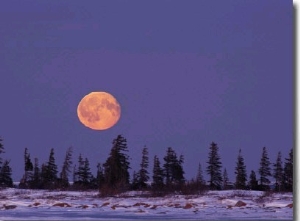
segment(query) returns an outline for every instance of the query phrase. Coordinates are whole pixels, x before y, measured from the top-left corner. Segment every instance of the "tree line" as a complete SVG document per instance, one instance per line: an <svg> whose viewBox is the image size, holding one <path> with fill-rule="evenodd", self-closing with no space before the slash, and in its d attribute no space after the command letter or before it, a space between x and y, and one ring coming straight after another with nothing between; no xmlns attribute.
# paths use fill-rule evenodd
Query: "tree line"
<svg viewBox="0 0 300 221"><path fill-rule="evenodd" d="M217 144L213 142L210 144L206 170L209 179L205 181L203 174L201 163L199 163L195 178L188 180L185 179L183 165L185 156L176 154L172 147L168 147L162 163L156 154L153 159L152 178L150 183L148 148L143 146L141 157L141 161L139 169L134 171L130 180L129 168L131 169L126 138L119 134L113 141L109 156L103 164L97 163L97 171L95 177L91 172L89 160L80 154L76 164L72 160L73 150L70 146L66 152L60 173L55 160L53 147L50 152L48 161L40 165L39 164L38 158L31 159L28 148L25 148L24 155L24 173L19 184L18 188L39 189L77 190L98 189L101 195L113 195L130 190L147 190L157 195L175 192L185 194L194 194L206 190L238 189L249 190L270 190L271 177L275 178L275 184L274 191L293 191L293 149L290 150L289 155L283 163L281 153L282 152L278 152L276 162L272 164L269 159L266 147L263 147L257 178L255 171L251 170L249 177L247 179L247 172L242 153L240 148L236 161L235 172L235 181L233 185L229 182L228 175L226 168L222 168L221 158L219 154L219 149ZM10 160L3 160L1 156L5 152L1 137L0 140L0 187L13 187L12 174L12 170L9 164ZM73 183L68 180L71 175L73 179Z"/></svg>

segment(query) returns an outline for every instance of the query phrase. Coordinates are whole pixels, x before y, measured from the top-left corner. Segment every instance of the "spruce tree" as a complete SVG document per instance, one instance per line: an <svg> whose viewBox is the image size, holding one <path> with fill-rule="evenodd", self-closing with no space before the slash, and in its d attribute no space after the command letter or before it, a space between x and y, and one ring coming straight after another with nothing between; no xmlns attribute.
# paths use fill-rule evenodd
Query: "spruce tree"
<svg viewBox="0 0 300 221"><path fill-rule="evenodd" d="M137 183L137 188L139 189L143 189L147 188L147 183L149 179L148 166L149 162L148 153L148 148L146 147L144 147L142 151L142 160L140 165L140 169L136 175Z"/></svg>
<svg viewBox="0 0 300 221"><path fill-rule="evenodd" d="M125 191L129 186L130 181L130 177L129 173L130 165L129 158L126 152L128 152L127 141L122 135L118 135L116 139L113 140L113 145L109 156L106 161L103 165L104 169L105 184L107 188L113 189L116 191Z"/></svg>
<svg viewBox="0 0 300 221"><path fill-rule="evenodd" d="M225 191L228 187L229 182L228 175L226 168L224 168L223 173L223 188Z"/></svg>
<svg viewBox="0 0 300 221"><path fill-rule="evenodd" d="M263 190L269 190L270 179L269 181L268 177L272 175L271 174L270 164L271 164L269 160L266 147L263 147L262 157L261 158L259 171L260 177L260 189Z"/></svg>
<svg viewBox="0 0 300 221"><path fill-rule="evenodd" d="M85 158L84 163L83 171L82 176L82 180L85 187L87 188L90 186L91 180L92 182L93 177L90 171L90 167L88 158Z"/></svg>
<svg viewBox="0 0 300 221"><path fill-rule="evenodd" d="M31 182L32 182L33 176L33 166L32 162L30 158L30 153L29 155L28 150L29 149L25 148L24 155L24 171L25 171L23 176L20 182L19 187L22 188L28 188Z"/></svg>
<svg viewBox="0 0 300 221"><path fill-rule="evenodd" d="M250 190L258 190L258 180L257 182L255 171L251 170L251 174L250 172L248 187L249 185Z"/></svg>
<svg viewBox="0 0 300 221"><path fill-rule="evenodd" d="M78 174L76 163L73 168L73 183L74 185L77 181L78 179L77 176L77 172Z"/></svg>
<svg viewBox="0 0 300 221"><path fill-rule="evenodd" d="M222 185L222 181L223 181L221 173L222 164L218 153L218 147L216 143L212 142L210 148L208 163L207 169L207 173L210 177L209 183L211 191L216 189L220 190Z"/></svg>
<svg viewBox="0 0 300 221"><path fill-rule="evenodd" d="M33 165L30 158L30 153L29 155L28 150L29 149L25 148L24 156L25 168L25 173L28 171L32 171L33 169Z"/></svg>
<svg viewBox="0 0 300 221"><path fill-rule="evenodd" d="M240 148L239 153L237 159L237 161L235 169L236 178L235 187L237 189L246 189L247 174L246 173L246 167L244 163L244 159L241 153L241 149Z"/></svg>
<svg viewBox="0 0 300 221"><path fill-rule="evenodd" d="M291 149L289 153L289 157L285 159L284 170L284 176L285 190L288 191L293 191L293 149Z"/></svg>
<svg viewBox="0 0 300 221"><path fill-rule="evenodd" d="M133 173L131 185L131 187L134 191L135 190L139 189L139 185L138 176L135 170Z"/></svg>
<svg viewBox="0 0 300 221"><path fill-rule="evenodd" d="M163 178L164 179L163 169L161 168L159 159L155 154L154 158L153 171L152 182L152 186L153 190L158 191L156 190L161 190L164 186Z"/></svg>
<svg viewBox="0 0 300 221"><path fill-rule="evenodd" d="M96 175L97 184L98 188L101 188L104 182L104 177L103 168L101 164L99 162L97 165L97 177Z"/></svg>
<svg viewBox="0 0 300 221"><path fill-rule="evenodd" d="M197 174L196 179L196 183L201 186L204 185L205 185L205 181L203 177L202 166L201 168L201 163L199 163L198 166Z"/></svg>
<svg viewBox="0 0 300 221"><path fill-rule="evenodd" d="M46 185L48 188L52 188L55 187L57 180L57 166L55 162L54 154L54 150L55 149L51 148L49 158L47 165L47 173L46 178L47 176Z"/></svg>
<svg viewBox="0 0 300 221"><path fill-rule="evenodd" d="M61 187L62 186L64 188L69 186L69 181L68 177L70 172L71 172L72 158L73 148L71 147L69 147L66 152L65 158L63 163L62 170L60 174Z"/></svg>
<svg viewBox="0 0 300 221"><path fill-rule="evenodd" d="M178 159L176 161L174 168L173 175L173 179L176 185L177 184L183 185L185 182L184 173L185 175L185 173L183 169L184 157L183 155L180 155Z"/></svg>
<svg viewBox="0 0 300 221"><path fill-rule="evenodd" d="M183 184L185 180L184 177L184 173L182 165L184 161L183 155L180 156L178 160L176 153L171 147L168 147L167 150L166 155L164 158L165 163L163 164L164 170L165 182L166 186L170 186L174 184Z"/></svg>
<svg viewBox="0 0 300 221"><path fill-rule="evenodd" d="M84 168L84 162L83 158L81 154L79 154L78 161L78 167L76 173L76 184L75 182L73 183L77 185L81 185L83 184Z"/></svg>
<svg viewBox="0 0 300 221"><path fill-rule="evenodd" d="M43 189L48 187L48 168L46 164L44 162L41 166L41 188L43 188Z"/></svg>
<svg viewBox="0 0 300 221"><path fill-rule="evenodd" d="M185 157L181 154L176 162L175 167L175 173L174 171L175 176L174 177L175 183L182 185L186 182L185 181L184 175L185 173L183 169L184 158Z"/></svg>
<svg viewBox="0 0 300 221"><path fill-rule="evenodd" d="M78 158L78 169L74 168L76 177L74 183L75 187L82 189L90 188L94 188L97 184L94 182L97 182L91 173L90 170L89 160L87 158L83 159L82 155L80 154Z"/></svg>
<svg viewBox="0 0 300 221"><path fill-rule="evenodd" d="M40 188L41 182L41 175L39 166L38 162L38 158L36 158L35 157L34 162L33 177L31 185L31 188Z"/></svg>
<svg viewBox="0 0 300 221"><path fill-rule="evenodd" d="M4 146L2 142L3 142L3 140L0 136L0 168L2 166L3 162L3 160L1 156L4 152L5 154Z"/></svg>
<svg viewBox="0 0 300 221"><path fill-rule="evenodd" d="M11 177L12 173L11 167L9 165L9 161L7 160L6 159L3 163L3 164L0 171L0 186L3 187L13 187L13 182Z"/></svg>
<svg viewBox="0 0 300 221"><path fill-rule="evenodd" d="M274 171L273 176L275 179L275 191L281 191L284 185L283 169L282 164L281 156L281 152L279 151L277 156L276 163L272 166L274 166Z"/></svg>
<svg viewBox="0 0 300 221"><path fill-rule="evenodd" d="M176 155L174 151L171 147L168 147L167 152L165 157L163 158L165 162L163 166L164 170L165 184L168 186L170 186L172 181L172 174L174 167L175 164L177 159Z"/></svg>
<svg viewBox="0 0 300 221"><path fill-rule="evenodd" d="M13 182L11 176L11 171L12 171L9 165L9 162L11 161L5 160L3 163L3 160L1 156L4 152L5 154L4 145L2 144L3 140L0 136L0 186L3 187L11 187L13 186Z"/></svg>

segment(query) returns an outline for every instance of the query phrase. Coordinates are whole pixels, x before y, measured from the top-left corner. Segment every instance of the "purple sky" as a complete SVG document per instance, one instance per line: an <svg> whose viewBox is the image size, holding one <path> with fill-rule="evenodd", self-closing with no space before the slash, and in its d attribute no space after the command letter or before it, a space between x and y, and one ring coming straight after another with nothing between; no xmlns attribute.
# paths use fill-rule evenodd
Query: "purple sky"
<svg viewBox="0 0 300 221"><path fill-rule="evenodd" d="M77 162L79 153L88 158L94 173L98 162L104 163L111 148L111 142L119 133L127 138L132 169L139 169L142 148L145 144L149 149L151 177L154 154L158 155L162 163L167 147L171 146L177 153L185 156L184 170L187 180L195 176L199 161L205 171L209 145L213 141L218 144L223 165L227 169L230 179L234 179L234 169L239 147L244 157L248 173L254 169L257 173L263 145L267 147L270 159L273 163L279 150L285 158L293 144L293 10L292 1L281 0L265 1L258 0L232 1L98 1L10 1L0 4L0 135L4 140L6 153L3 157L11 160L14 181L19 181L24 171L23 154L27 146L32 158L39 157L40 164L48 160L50 148L54 147L56 161L60 171L65 151L71 144L74 148L73 160ZM122 110L120 121L111 129L104 131L94 131L83 126L78 120L76 110L80 98L93 91L106 91L114 95L119 102Z"/></svg>

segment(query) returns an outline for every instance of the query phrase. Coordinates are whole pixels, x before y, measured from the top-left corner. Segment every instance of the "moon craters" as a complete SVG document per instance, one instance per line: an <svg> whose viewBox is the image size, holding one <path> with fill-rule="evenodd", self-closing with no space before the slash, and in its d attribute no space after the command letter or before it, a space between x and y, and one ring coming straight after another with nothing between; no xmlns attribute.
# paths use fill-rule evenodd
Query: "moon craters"
<svg viewBox="0 0 300 221"><path fill-rule="evenodd" d="M83 97L79 103L77 109L78 118L85 126L95 130L104 130L109 128L115 125L118 121L120 117L121 111L120 105L114 97L108 93L104 92L93 92Z"/></svg>

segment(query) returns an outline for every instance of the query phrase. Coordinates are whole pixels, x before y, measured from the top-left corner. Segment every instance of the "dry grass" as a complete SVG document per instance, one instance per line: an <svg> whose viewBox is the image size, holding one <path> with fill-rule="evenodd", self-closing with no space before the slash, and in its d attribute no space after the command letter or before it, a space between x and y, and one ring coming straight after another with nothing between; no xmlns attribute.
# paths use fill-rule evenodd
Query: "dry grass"
<svg viewBox="0 0 300 221"><path fill-rule="evenodd" d="M248 197L252 197L251 193L247 192L249 191L243 190L234 190L234 191L230 196L231 198L238 197L244 197L242 198Z"/></svg>
<svg viewBox="0 0 300 221"><path fill-rule="evenodd" d="M264 191L264 193L262 195L255 199L253 200L257 203L263 203L270 202L274 199L272 198L274 194L274 192L272 191Z"/></svg>

